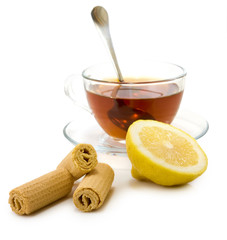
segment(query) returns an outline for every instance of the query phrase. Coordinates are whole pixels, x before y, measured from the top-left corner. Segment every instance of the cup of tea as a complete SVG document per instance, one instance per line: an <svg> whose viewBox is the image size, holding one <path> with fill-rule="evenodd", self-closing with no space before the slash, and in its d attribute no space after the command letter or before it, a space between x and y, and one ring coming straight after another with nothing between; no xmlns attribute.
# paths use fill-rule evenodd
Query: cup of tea
<svg viewBox="0 0 227 240"><path fill-rule="evenodd" d="M119 82L116 76L112 63L105 63L99 64L89 67L82 72L81 80L78 77L72 76L67 79L65 83L65 93L78 105L82 108L88 111L93 115L97 122L107 135L116 140L121 140L125 139L128 127L135 121L141 119L150 119L159 121L170 124L176 115L180 105L184 91L186 71L180 66L171 63L154 61L139 61L122 64L121 66L124 82ZM88 105L83 104L77 96L81 95L78 84L83 81L83 90L85 94Z"/></svg>

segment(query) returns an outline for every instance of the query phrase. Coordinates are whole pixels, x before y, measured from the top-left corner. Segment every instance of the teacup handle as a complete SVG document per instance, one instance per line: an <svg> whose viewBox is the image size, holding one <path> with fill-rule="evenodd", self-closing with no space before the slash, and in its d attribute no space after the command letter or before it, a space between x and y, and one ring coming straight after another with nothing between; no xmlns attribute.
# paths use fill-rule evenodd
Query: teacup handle
<svg viewBox="0 0 227 240"><path fill-rule="evenodd" d="M92 113L91 109L87 105L82 103L81 99L79 99L79 95L80 97L81 95L82 90L84 92L82 81L84 80L82 80L80 75L75 75L73 74L66 79L64 83L64 91L66 95L67 96L72 100L74 104L82 109L88 111L91 115ZM76 84L76 87L73 87L73 84ZM81 82L81 86L80 84Z"/></svg>

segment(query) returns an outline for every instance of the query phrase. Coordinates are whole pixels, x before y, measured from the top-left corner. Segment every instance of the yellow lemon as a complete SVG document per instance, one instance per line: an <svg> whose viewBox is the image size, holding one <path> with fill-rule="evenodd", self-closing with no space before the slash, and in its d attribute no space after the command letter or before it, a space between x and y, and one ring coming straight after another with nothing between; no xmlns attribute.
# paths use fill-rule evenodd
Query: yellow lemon
<svg viewBox="0 0 227 240"><path fill-rule="evenodd" d="M208 162L206 155L195 139L183 131L167 124L152 120L138 120L129 127L126 137L126 143L127 153L132 165L131 173L134 178L141 179L147 179L161 185L168 186L184 184L193 180L202 174L206 170Z"/></svg>

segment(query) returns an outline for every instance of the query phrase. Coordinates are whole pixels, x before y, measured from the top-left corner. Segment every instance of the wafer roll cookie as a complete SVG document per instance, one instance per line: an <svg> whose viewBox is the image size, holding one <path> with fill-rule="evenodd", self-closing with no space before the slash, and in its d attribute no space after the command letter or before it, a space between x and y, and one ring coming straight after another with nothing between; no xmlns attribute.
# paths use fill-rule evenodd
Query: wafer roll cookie
<svg viewBox="0 0 227 240"><path fill-rule="evenodd" d="M73 200L76 207L81 210L85 212L88 212L97 209L102 206L102 205L108 194L112 184L114 177L114 172L112 168L108 165L103 163L98 163L98 165L90 172L84 177L79 185L75 191L73 195Z"/></svg>
<svg viewBox="0 0 227 240"><path fill-rule="evenodd" d="M71 192L72 187L74 183L74 179L69 172L65 169L61 168L46 174L36 179L22 185L12 190L9 194L9 202L11 207L14 212L20 215L27 214L27 215L65 196Z"/></svg>
<svg viewBox="0 0 227 240"><path fill-rule="evenodd" d="M62 161L58 166L57 168L64 168L68 170L72 175L75 179L75 180L80 178L81 177L85 174L91 171L97 164L97 154L93 146L89 144L78 144Z"/></svg>

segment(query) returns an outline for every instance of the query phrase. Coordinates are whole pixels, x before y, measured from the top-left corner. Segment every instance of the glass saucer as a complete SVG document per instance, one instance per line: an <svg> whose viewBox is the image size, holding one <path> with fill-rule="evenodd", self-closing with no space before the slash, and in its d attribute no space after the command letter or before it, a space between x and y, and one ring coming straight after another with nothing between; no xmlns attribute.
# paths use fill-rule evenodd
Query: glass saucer
<svg viewBox="0 0 227 240"><path fill-rule="evenodd" d="M101 128L98 124L93 116L89 113L85 111L81 111L76 119L70 122L64 127L63 131L64 135L72 144L76 145L79 143L87 143L93 145L97 152L116 155L126 154L125 140L117 142L106 134ZM205 135L209 128L208 122L202 117L197 114L187 110L181 110L177 115L172 123L172 125L186 132L196 139L198 139Z"/></svg>

